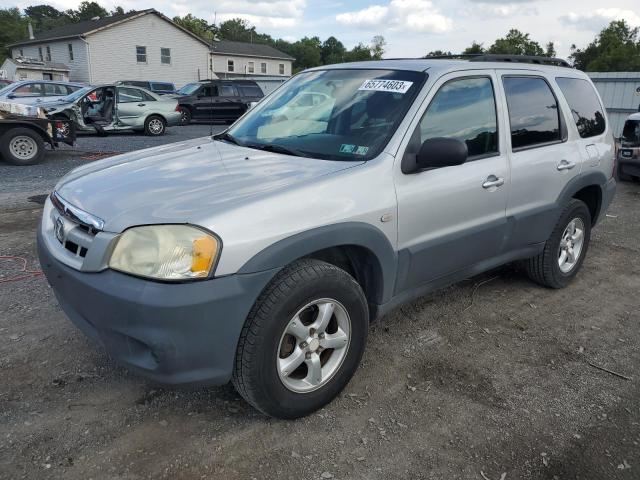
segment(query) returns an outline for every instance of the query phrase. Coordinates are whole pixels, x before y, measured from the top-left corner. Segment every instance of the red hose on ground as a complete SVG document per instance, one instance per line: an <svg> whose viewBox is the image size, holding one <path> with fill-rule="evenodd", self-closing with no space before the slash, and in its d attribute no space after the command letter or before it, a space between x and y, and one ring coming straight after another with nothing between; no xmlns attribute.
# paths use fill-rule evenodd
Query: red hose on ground
<svg viewBox="0 0 640 480"><path fill-rule="evenodd" d="M22 257L16 256L0 256L0 261L9 260L18 261L22 263L22 268L15 273L24 274L15 277L0 279L0 283L5 283L17 281L30 278L39 277L45 274L40 270L28 270L27 267L28 263L26 259Z"/></svg>

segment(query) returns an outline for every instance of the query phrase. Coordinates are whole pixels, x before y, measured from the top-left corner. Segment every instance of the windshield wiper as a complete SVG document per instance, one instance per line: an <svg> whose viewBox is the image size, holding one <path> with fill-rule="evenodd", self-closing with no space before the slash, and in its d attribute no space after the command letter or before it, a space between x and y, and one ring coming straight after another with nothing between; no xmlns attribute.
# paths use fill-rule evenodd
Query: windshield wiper
<svg viewBox="0 0 640 480"><path fill-rule="evenodd" d="M309 157L309 154L304 153L299 150L284 146L276 144L248 144L247 147L256 149L289 155L296 156L305 157Z"/></svg>
<svg viewBox="0 0 640 480"><path fill-rule="evenodd" d="M213 138L215 140L221 140L225 141L241 146L245 146L244 144L237 139L226 131L219 134L214 135Z"/></svg>

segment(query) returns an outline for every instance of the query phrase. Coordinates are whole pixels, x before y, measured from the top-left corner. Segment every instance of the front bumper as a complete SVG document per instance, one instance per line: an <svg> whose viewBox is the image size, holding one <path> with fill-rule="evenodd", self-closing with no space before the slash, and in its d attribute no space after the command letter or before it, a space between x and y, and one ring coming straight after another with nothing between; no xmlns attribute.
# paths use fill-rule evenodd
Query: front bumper
<svg viewBox="0 0 640 480"><path fill-rule="evenodd" d="M234 275L203 281L176 284L155 282L134 277L110 270L94 273L81 272L66 266L52 256L38 230L38 250L41 266L63 310L75 325L87 335L102 344L113 359L133 371L160 383L171 384L194 383L216 385L227 383L231 379L238 340L246 318L257 297L278 269L250 274Z"/></svg>
<svg viewBox="0 0 640 480"><path fill-rule="evenodd" d="M168 127L179 126L181 125L182 116L181 112L172 112L170 113L165 115Z"/></svg>

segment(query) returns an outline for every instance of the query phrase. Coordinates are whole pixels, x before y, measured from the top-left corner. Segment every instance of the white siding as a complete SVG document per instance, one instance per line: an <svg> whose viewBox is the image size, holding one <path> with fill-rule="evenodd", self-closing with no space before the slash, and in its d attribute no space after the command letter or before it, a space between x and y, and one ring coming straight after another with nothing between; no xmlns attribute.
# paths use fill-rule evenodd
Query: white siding
<svg viewBox="0 0 640 480"><path fill-rule="evenodd" d="M269 59L256 57L236 56L221 54L215 54L213 57L213 69L218 77L223 78L225 73L278 76L279 75L279 65L283 63L285 67L284 76L291 76L292 70L292 60L287 60ZM232 73L228 69L228 60L234 60L234 70ZM248 66L249 62L254 62L254 73L249 72ZM261 63L267 63L267 69L266 73L262 72L261 67Z"/></svg>
<svg viewBox="0 0 640 480"><path fill-rule="evenodd" d="M46 61L46 47L49 46L51 51L51 61L54 63L60 63L68 66L70 70L69 77L70 81L90 83L87 53L87 46L81 39L70 39L56 42L46 42L41 44L27 45L20 47L14 47L12 50L12 58L18 58L22 49L25 58L31 58L39 60L39 53L38 48L42 47L43 57ZM71 44L73 47L74 60L70 60L68 45ZM37 79L42 79L42 75Z"/></svg>
<svg viewBox="0 0 640 480"><path fill-rule="evenodd" d="M120 80L146 80L169 81L179 87L187 83L208 77L207 66L208 47L163 19L153 14L149 14L86 36L90 44L92 83L108 83ZM137 63L136 46L147 46L147 63ZM171 65L161 64L161 48L171 48Z"/></svg>

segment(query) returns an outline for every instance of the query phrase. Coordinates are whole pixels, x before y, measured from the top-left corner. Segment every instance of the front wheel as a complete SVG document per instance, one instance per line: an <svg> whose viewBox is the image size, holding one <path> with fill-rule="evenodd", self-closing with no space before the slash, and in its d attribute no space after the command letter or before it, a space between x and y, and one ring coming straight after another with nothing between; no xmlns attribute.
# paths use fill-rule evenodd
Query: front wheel
<svg viewBox="0 0 640 480"><path fill-rule="evenodd" d="M582 265L589 245L591 229L591 214L585 203L577 199L572 199L563 211L550 237L545 244L544 250L538 255L529 259L524 263L528 275L532 280L541 285L552 288L564 288L576 276Z"/></svg>
<svg viewBox="0 0 640 480"><path fill-rule="evenodd" d="M232 382L239 393L253 406L267 415L289 419L305 416L325 406L344 388L357 369L365 346L368 327L368 308L366 298L358 283L344 270L322 261L308 259L298 261L282 270L271 282L255 303L245 323L238 346Z"/></svg>
<svg viewBox="0 0 640 480"><path fill-rule="evenodd" d="M5 133L0 139L0 155L8 162L15 165L23 166L36 164L42 160L45 151L43 138L37 133L29 128L13 128Z"/></svg>
<svg viewBox="0 0 640 480"><path fill-rule="evenodd" d="M144 127L145 134L149 136L161 136L165 134L166 128L166 124L165 120L161 117L154 115L152 115L145 120Z"/></svg>
<svg viewBox="0 0 640 480"><path fill-rule="evenodd" d="M190 124L192 120L192 115L190 110L186 107L180 107L181 118L180 122L182 126L186 126Z"/></svg>

